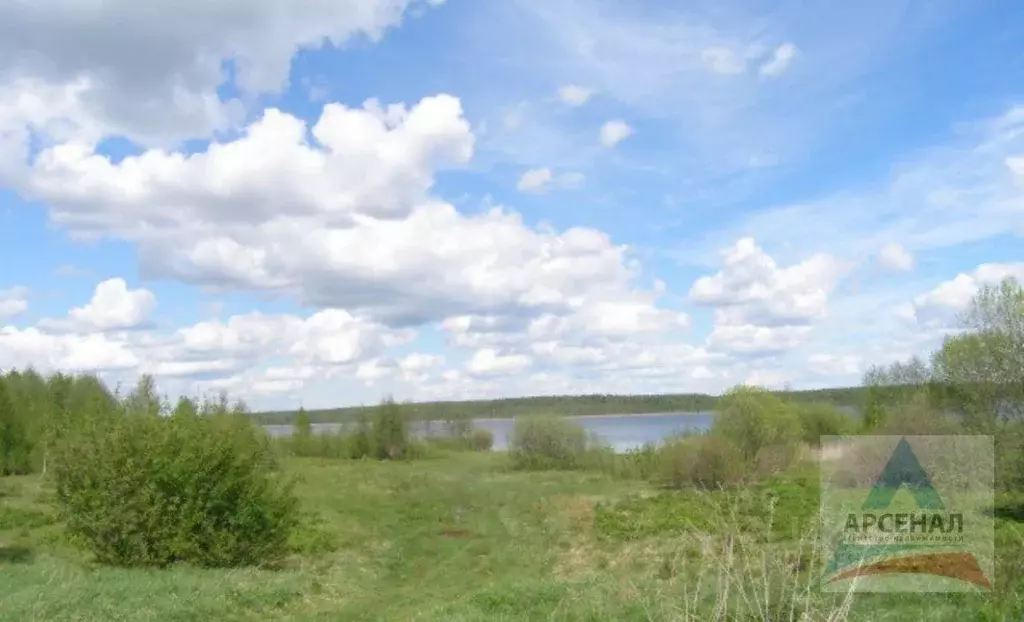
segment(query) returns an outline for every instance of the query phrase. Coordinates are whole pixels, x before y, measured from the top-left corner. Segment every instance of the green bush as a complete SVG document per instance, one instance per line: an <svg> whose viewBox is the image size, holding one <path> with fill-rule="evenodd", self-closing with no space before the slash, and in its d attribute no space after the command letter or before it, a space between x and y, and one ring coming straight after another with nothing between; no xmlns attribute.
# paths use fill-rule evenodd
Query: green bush
<svg viewBox="0 0 1024 622"><path fill-rule="evenodd" d="M905 403L891 407L886 409L883 422L878 429L878 434L899 435L943 435L958 434L964 431L963 426L953 417L944 415L933 406L929 396L925 390L921 390L908 399Z"/></svg>
<svg viewBox="0 0 1024 622"><path fill-rule="evenodd" d="M705 435L669 441L659 449L655 479L661 485L672 488L695 487L705 489L715 489L733 484L742 480L747 470L747 464L740 450L729 439L719 436Z"/></svg>
<svg viewBox="0 0 1024 622"><path fill-rule="evenodd" d="M476 451L489 451L492 449L494 442L494 434L490 430L482 428L477 428L473 430L471 438L472 448Z"/></svg>
<svg viewBox="0 0 1024 622"><path fill-rule="evenodd" d="M335 433L324 432L306 435L301 434L279 440L284 452L297 457L331 459L347 459L353 457L353 436L345 433L343 429ZM355 457L362 457L366 455L364 451Z"/></svg>
<svg viewBox="0 0 1024 622"><path fill-rule="evenodd" d="M391 398L387 398L381 403L373 417L371 427L372 452L377 459L401 459L405 454L410 444L410 439L406 414L402 407Z"/></svg>
<svg viewBox="0 0 1024 622"><path fill-rule="evenodd" d="M1024 491L1024 421L1014 421L1002 425L995 436L995 476L997 488L1001 491Z"/></svg>
<svg viewBox="0 0 1024 622"><path fill-rule="evenodd" d="M677 439L668 441L657 450L657 465L655 471L654 478L658 484L671 488L683 488L690 485L697 458L697 448L696 439Z"/></svg>
<svg viewBox="0 0 1024 622"><path fill-rule="evenodd" d="M802 454L802 446L796 443L771 445L761 448L753 459L753 472L760 477L776 475L783 473L796 465Z"/></svg>
<svg viewBox="0 0 1024 622"><path fill-rule="evenodd" d="M820 447L821 437L843 435L851 433L853 429L852 420L830 404L818 402L792 404L791 408L801 424L803 442L815 448Z"/></svg>
<svg viewBox="0 0 1024 622"><path fill-rule="evenodd" d="M343 428L335 435L321 435L319 442L315 439L311 444L315 452L317 447L323 453L315 454L324 457L336 457L354 459L396 460L401 459L409 459L423 452L422 444L412 442L408 427L408 418L404 409L391 398L387 398L371 413L360 416L353 428Z"/></svg>
<svg viewBox="0 0 1024 622"><path fill-rule="evenodd" d="M728 439L738 448L746 460L755 460L758 454L766 447L779 446L789 446L798 443L802 435L802 428L798 418L777 395L758 387L740 386L730 390L720 399L712 428L712 434Z"/></svg>
<svg viewBox="0 0 1024 622"><path fill-rule="evenodd" d="M614 478L644 480L654 477L658 467L658 446L653 443L647 443L641 446L630 448L623 452L616 452L613 448L599 445L588 448L585 460L587 469L599 471Z"/></svg>
<svg viewBox="0 0 1024 622"><path fill-rule="evenodd" d="M162 566L178 562L214 567L252 565L274 562L286 552L288 539L296 521L296 502L289 482L280 479L267 435L241 415L159 417L142 413L67 435L57 447L53 461L57 497L69 534L85 543L100 562L126 566Z"/></svg>
<svg viewBox="0 0 1024 622"><path fill-rule="evenodd" d="M31 458L33 450L25 420L17 410L16 405L10 394L7 378L0 376L0 476L23 474L31 472Z"/></svg>
<svg viewBox="0 0 1024 622"><path fill-rule="evenodd" d="M658 447L655 443L646 443L640 447L632 448L622 454L626 473L630 476L637 479L648 479L653 476L657 467Z"/></svg>
<svg viewBox="0 0 1024 622"><path fill-rule="evenodd" d="M583 427L576 422L554 416L531 416L515 418L509 452L514 468L522 470L567 470L583 468L588 444L588 437Z"/></svg>

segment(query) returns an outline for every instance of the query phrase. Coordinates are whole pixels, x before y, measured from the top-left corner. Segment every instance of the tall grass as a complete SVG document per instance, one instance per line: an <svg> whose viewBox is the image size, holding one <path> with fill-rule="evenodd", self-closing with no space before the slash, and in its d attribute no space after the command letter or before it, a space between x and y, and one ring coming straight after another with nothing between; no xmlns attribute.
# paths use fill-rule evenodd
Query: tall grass
<svg viewBox="0 0 1024 622"><path fill-rule="evenodd" d="M596 527L610 541L636 542L638 546L624 549L660 559L660 588L649 602L648 619L699 621L716 620L842 621L849 618L854 600L853 584L844 593L826 593L819 590L821 541L814 494L796 482L779 481L768 487L778 494L765 497L761 486L729 492L692 490L684 494L675 492L654 496L637 496L597 510Z"/></svg>

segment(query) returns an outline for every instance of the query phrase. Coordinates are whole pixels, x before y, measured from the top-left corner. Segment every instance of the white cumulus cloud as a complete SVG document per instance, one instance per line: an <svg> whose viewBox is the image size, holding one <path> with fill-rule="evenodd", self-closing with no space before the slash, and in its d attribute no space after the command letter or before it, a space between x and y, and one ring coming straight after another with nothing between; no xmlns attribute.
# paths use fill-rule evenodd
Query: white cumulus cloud
<svg viewBox="0 0 1024 622"><path fill-rule="evenodd" d="M612 147L634 134L634 130L625 122L621 120L611 120L603 124L600 130L600 140L603 145L607 147Z"/></svg>
<svg viewBox="0 0 1024 622"><path fill-rule="evenodd" d="M123 279L113 278L102 282L96 286L92 299L84 306L71 309L68 317L74 322L90 329L100 331L117 330L134 328L145 323L156 305L156 299L153 293L145 289L131 290Z"/></svg>
<svg viewBox="0 0 1024 622"><path fill-rule="evenodd" d="M879 251L878 258L879 263L884 267L890 270L904 272L912 270L914 266L914 257L911 252L898 243L893 242L887 244Z"/></svg>
<svg viewBox="0 0 1024 622"><path fill-rule="evenodd" d="M28 292L27 288L21 286L2 290L0 290L0 320L7 319L24 313L28 308L28 303L27 298Z"/></svg>
<svg viewBox="0 0 1024 622"><path fill-rule="evenodd" d="M588 88L576 85L566 85L559 88L557 94L560 101L572 106L580 106L586 103L593 95L593 90Z"/></svg>
<svg viewBox="0 0 1024 622"><path fill-rule="evenodd" d="M547 186L551 183L553 176L552 171L546 167L539 169L531 169L523 173L518 182L517 188L520 192L527 193L541 193L547 190Z"/></svg>
<svg viewBox="0 0 1024 622"><path fill-rule="evenodd" d="M746 70L746 66L745 59L728 47L715 46L706 48L701 51L701 60L711 69L717 73L729 75L740 74Z"/></svg>
<svg viewBox="0 0 1024 622"><path fill-rule="evenodd" d="M761 65L758 71L761 76L768 77L777 77L786 71L792 64L799 54L799 49L793 43L787 42L776 47L770 57L766 62Z"/></svg>
<svg viewBox="0 0 1024 622"><path fill-rule="evenodd" d="M1024 263L995 263L983 264L969 273L961 273L954 278L942 283L930 291L914 298L912 302L898 309L898 313L905 318L910 319L927 328L948 328L956 326L959 314L967 310L969 303L981 286L997 284L1007 277L1012 277L1024 283Z"/></svg>
<svg viewBox="0 0 1024 622"><path fill-rule="evenodd" d="M532 363L532 359L528 356L520 354L502 354L493 349L486 348L476 351L465 367L471 374L484 375L518 374L528 368Z"/></svg>
<svg viewBox="0 0 1024 622"><path fill-rule="evenodd" d="M222 102L216 90L227 79L224 62L233 64L236 84L244 93L278 92L288 81L292 57L301 49L321 46L328 42L338 46L359 34L378 41L387 29L399 25L408 7L418 4L418 0L300 0L285 3L269 0L229 3L184 0L172 6L160 0L143 5L125 0L98 2L69 2L62 0L0 3L0 75L6 86L24 92L27 84L36 93L62 94L67 105L39 107L46 121L62 121L152 144L208 135L214 130L231 126L239 117L241 105L237 100Z"/></svg>

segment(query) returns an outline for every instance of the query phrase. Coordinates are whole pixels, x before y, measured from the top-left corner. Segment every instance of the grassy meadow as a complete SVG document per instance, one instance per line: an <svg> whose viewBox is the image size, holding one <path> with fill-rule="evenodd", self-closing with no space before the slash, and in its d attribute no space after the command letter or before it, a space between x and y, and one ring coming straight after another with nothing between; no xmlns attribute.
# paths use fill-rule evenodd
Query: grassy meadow
<svg viewBox="0 0 1024 622"><path fill-rule="evenodd" d="M896 595L828 595L817 592L813 535L817 509L817 475L811 463L751 486L718 491L673 490L593 471L516 471L502 452L444 452L416 461L288 459L284 467L297 476L303 519L290 541L291 553L274 568L204 569L182 564L160 569L118 568L96 563L64 537L53 508L53 492L39 475L5 478L0 499L0 619L7 620L668 620L864 620L1012 620L1024 615L1024 499L1000 500L998 593L988 596Z"/></svg>

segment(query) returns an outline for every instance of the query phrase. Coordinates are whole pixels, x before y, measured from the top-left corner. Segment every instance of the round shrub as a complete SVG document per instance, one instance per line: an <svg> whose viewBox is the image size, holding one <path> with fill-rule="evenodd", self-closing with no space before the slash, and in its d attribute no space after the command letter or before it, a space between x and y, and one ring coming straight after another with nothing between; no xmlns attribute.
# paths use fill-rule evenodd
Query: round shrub
<svg viewBox="0 0 1024 622"><path fill-rule="evenodd" d="M741 481L745 474L746 464L741 451L730 441L723 437L705 435L669 441L658 450L656 478L661 485L673 488L695 487L705 489L715 489L730 485Z"/></svg>
<svg viewBox="0 0 1024 622"><path fill-rule="evenodd" d="M494 434L490 430L482 428L477 428L472 431L471 442L472 446L475 451L488 451L492 449L494 442Z"/></svg>
<svg viewBox="0 0 1024 622"><path fill-rule="evenodd" d="M941 412L933 406L927 393L923 390L914 394L905 402L886 409L884 421L878 428L880 434L897 435L952 435L964 433L963 427L959 421L948 415Z"/></svg>
<svg viewBox="0 0 1024 622"><path fill-rule="evenodd" d="M813 402L793 404L792 408L801 425L803 442L816 448L821 446L821 436L838 436L851 433L853 429L853 421L830 404Z"/></svg>
<svg viewBox="0 0 1024 622"><path fill-rule="evenodd" d="M698 439L694 437L681 439L669 440L657 450L655 474L655 480L661 485L672 488L681 488L689 486L692 482L692 477L697 458L697 443Z"/></svg>
<svg viewBox="0 0 1024 622"><path fill-rule="evenodd" d="M739 482L744 476L746 468L742 453L735 444L724 438L709 436L698 437L696 460L691 478L694 485L701 488L714 489Z"/></svg>
<svg viewBox="0 0 1024 622"><path fill-rule="evenodd" d="M282 480L267 436L241 415L167 417L140 415L123 417L64 438L53 461L57 496L69 533L88 547L100 562L126 566L163 566L178 562L214 567L253 565L275 562L286 552L287 540L296 523L296 501L289 482Z"/></svg>
<svg viewBox="0 0 1024 622"><path fill-rule="evenodd" d="M582 467L587 447L587 436L583 427L577 423L563 418L552 416L532 416L515 418L510 445L510 453L515 469L536 470L577 469Z"/></svg>
<svg viewBox="0 0 1024 622"><path fill-rule="evenodd" d="M728 439L741 451L745 459L752 461L766 447L795 444L800 440L802 433L800 422L797 417L778 396L768 391L755 387L741 386L732 389L720 398L712 429L713 435Z"/></svg>

